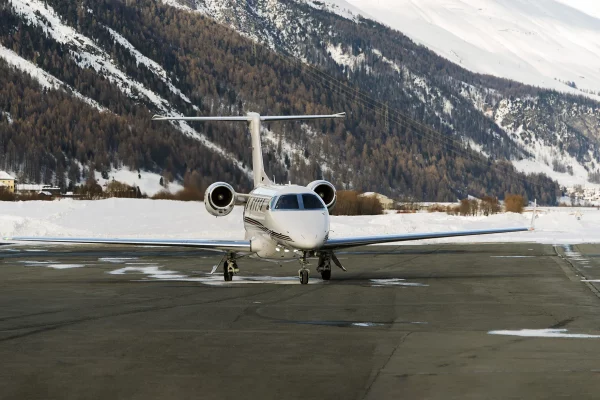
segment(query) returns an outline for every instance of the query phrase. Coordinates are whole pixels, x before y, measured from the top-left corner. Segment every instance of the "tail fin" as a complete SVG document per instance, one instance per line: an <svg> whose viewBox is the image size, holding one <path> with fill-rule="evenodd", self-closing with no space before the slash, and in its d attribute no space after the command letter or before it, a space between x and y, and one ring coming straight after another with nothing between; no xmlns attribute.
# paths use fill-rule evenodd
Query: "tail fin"
<svg viewBox="0 0 600 400"><path fill-rule="evenodd" d="M228 121L247 122L251 133L254 185L256 187L262 184L267 184L271 182L264 170L261 144L260 137L260 129L262 121L276 121L299 120L304 120L330 118L344 118L346 113L341 113L329 115L282 116L260 116L258 113L250 112L245 116L208 117L174 117L155 115L151 120L160 121Z"/></svg>

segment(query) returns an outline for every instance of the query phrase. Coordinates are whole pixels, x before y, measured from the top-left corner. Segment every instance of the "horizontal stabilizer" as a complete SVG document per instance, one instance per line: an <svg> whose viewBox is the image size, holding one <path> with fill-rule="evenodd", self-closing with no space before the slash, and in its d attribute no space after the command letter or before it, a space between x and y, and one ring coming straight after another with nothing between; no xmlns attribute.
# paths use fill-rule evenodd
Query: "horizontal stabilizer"
<svg viewBox="0 0 600 400"><path fill-rule="evenodd" d="M297 120L308 120L315 119L338 118L345 118L346 114L345 112L335 114L327 115L315 115L293 116L260 116L261 121L274 121Z"/></svg>
<svg viewBox="0 0 600 400"><path fill-rule="evenodd" d="M174 116L176 117L168 116L154 115L151 120L158 121L237 121L246 122L250 121L249 116L234 116L214 117L216 116L208 117L194 117Z"/></svg>
<svg viewBox="0 0 600 400"><path fill-rule="evenodd" d="M199 117L171 116L154 115L151 120L158 121L216 121L251 122L256 117L252 115L242 116L219 116ZM298 120L324 119L327 118L345 118L346 113L336 113L338 114L324 115L311 115L293 116L295 115L287 116L259 116L260 121L275 121Z"/></svg>

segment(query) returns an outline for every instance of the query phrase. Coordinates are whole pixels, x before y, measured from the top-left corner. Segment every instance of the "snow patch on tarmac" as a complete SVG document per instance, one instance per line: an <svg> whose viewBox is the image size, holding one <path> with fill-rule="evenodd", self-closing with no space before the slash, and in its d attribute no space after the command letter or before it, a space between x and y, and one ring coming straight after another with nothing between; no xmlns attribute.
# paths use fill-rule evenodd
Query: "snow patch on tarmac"
<svg viewBox="0 0 600 400"><path fill-rule="evenodd" d="M64 269L81 268L87 266L84 264L48 264L47 267L55 269Z"/></svg>
<svg viewBox="0 0 600 400"><path fill-rule="evenodd" d="M489 331L488 334L493 335L500 335L513 336L526 337L549 338L600 338L600 335L580 334L566 333L569 331L566 329L523 329L521 330L503 330Z"/></svg>
<svg viewBox="0 0 600 400"><path fill-rule="evenodd" d="M430 285L420 283L412 282L408 282L404 279L396 278L390 279L373 279L369 280L374 284L371 286L376 287L395 286L418 287L426 287Z"/></svg>
<svg viewBox="0 0 600 400"><path fill-rule="evenodd" d="M17 261L22 264L23 264L27 267L37 267L42 266L55 269L64 269L81 268L87 266L84 264L67 264L59 263L55 261L41 261L26 260L22 261Z"/></svg>
<svg viewBox="0 0 600 400"><path fill-rule="evenodd" d="M492 258L534 258L537 256L489 256Z"/></svg>
<svg viewBox="0 0 600 400"><path fill-rule="evenodd" d="M179 274L177 271L161 270L159 266L149 266L143 267L139 266L135 267L131 266L129 267L125 267L117 270L106 272L109 274L114 275L137 274L141 274L148 275L148 277L152 279L165 280L178 280L182 279L187 278L187 275Z"/></svg>

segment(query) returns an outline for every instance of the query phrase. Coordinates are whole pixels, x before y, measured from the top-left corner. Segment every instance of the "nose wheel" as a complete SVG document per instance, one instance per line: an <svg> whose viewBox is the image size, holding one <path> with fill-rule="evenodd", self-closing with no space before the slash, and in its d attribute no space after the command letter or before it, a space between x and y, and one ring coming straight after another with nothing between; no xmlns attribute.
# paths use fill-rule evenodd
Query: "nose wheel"
<svg viewBox="0 0 600 400"><path fill-rule="evenodd" d="M309 273L308 269L301 269L299 272L300 283L303 284L308 284L309 278Z"/></svg>
<svg viewBox="0 0 600 400"><path fill-rule="evenodd" d="M298 271L300 282L302 285L308 284L309 278L309 270L307 267L308 264L306 251L300 260L301 267L299 271Z"/></svg>

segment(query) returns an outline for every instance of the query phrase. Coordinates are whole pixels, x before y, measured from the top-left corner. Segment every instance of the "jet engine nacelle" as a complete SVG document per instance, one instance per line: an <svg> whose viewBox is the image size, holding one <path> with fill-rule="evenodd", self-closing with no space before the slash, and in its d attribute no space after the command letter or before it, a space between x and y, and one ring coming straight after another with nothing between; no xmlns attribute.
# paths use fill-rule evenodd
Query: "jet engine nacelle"
<svg viewBox="0 0 600 400"><path fill-rule="evenodd" d="M204 199L205 207L210 214L217 217L229 215L234 207L236 194L232 186L224 182L216 182L209 186L205 192Z"/></svg>
<svg viewBox="0 0 600 400"><path fill-rule="evenodd" d="M334 186L330 182L323 180L318 180L310 183L307 187L319 195L329 210L333 209L336 203L337 199L336 190Z"/></svg>

